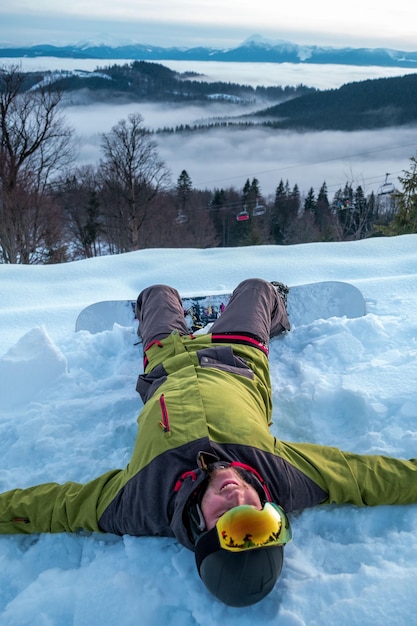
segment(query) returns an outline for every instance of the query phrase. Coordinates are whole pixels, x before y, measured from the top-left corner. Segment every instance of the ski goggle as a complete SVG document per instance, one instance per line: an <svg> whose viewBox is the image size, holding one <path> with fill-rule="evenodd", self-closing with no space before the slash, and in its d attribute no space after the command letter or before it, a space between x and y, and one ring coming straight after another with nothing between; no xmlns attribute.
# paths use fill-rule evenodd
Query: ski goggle
<svg viewBox="0 0 417 626"><path fill-rule="evenodd" d="M292 534L289 521L283 509L275 503L267 502L261 511L247 505L240 505L229 510L219 518L215 526L220 547L226 550L235 552L271 546L283 546L291 540Z"/></svg>

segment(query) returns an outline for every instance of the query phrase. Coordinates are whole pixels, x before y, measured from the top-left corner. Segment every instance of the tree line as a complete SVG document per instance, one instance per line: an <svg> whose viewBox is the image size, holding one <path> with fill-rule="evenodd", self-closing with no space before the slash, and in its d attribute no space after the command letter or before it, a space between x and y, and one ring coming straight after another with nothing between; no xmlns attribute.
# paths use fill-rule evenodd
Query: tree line
<svg viewBox="0 0 417 626"><path fill-rule="evenodd" d="M174 185L165 163L161 160L152 134L145 128L140 114L133 114L119 121L110 131L101 135L101 159L97 165L77 167L73 147L73 135L62 113L62 94L44 87L27 91L24 73L14 67L0 70L0 263L56 263L153 247L214 247L352 240L376 235L415 232L417 209L417 170L415 160L411 159L412 167L401 180L404 192L389 193L382 203L379 197L365 195L363 189L348 183L330 199L325 181L317 193L313 188L303 195L297 186L283 180L278 181L273 199L264 199L258 179L246 180L242 188L195 189L187 172L183 170Z"/></svg>

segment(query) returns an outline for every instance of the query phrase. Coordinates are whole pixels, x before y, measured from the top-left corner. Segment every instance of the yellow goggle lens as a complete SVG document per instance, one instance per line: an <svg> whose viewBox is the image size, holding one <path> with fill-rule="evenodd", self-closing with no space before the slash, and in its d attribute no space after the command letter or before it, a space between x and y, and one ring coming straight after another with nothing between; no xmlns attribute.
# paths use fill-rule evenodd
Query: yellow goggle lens
<svg viewBox="0 0 417 626"><path fill-rule="evenodd" d="M216 524L217 533L221 547L230 551L238 551L276 545L283 545L291 540L291 528L287 517L282 508L275 504L267 502L261 511L247 505L242 505L231 509L219 518Z"/></svg>

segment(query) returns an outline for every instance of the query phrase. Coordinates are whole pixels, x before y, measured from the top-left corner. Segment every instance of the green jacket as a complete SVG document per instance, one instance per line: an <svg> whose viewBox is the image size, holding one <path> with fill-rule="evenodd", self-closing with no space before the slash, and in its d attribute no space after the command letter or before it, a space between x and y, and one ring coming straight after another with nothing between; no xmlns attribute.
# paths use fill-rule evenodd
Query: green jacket
<svg viewBox="0 0 417 626"><path fill-rule="evenodd" d="M112 470L85 484L70 482L63 484L49 483L25 489L16 489L0 495L0 533L74 532L80 529L121 534L174 536L183 544L193 549L184 520L184 510L190 496L207 475L198 460L206 455L228 462L240 462L253 468L263 477L273 501L278 502L289 512L322 503L350 503L355 505L402 504L417 502L417 460L402 460L381 456L355 455L335 448L305 443L292 443L277 440L270 432L272 409L268 361L264 349L254 341L235 338L232 345L228 336L201 335L191 339L174 333L161 342L156 342L147 350L145 374L139 377L138 388L146 403L138 418L138 433L130 462L126 468Z"/></svg>

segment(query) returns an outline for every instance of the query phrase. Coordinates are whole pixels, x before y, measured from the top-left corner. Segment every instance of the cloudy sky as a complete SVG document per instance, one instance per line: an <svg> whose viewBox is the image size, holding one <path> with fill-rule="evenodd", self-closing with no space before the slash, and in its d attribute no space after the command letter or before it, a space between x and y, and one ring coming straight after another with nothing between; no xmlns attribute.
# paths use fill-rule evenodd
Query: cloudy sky
<svg viewBox="0 0 417 626"><path fill-rule="evenodd" d="M0 3L0 44L52 43L56 44L73 43L83 40L101 40L109 43L136 42L167 46L186 46L204 45L216 47L232 47L256 32L271 40L287 40L300 44L314 44L336 46L387 47L402 50L417 50L417 4L411 0L398 0L383 6L373 0L351 0L342 4L331 0L298 0L282 5L275 0L168 0L77 0L65 3L52 0L16 0Z"/></svg>

